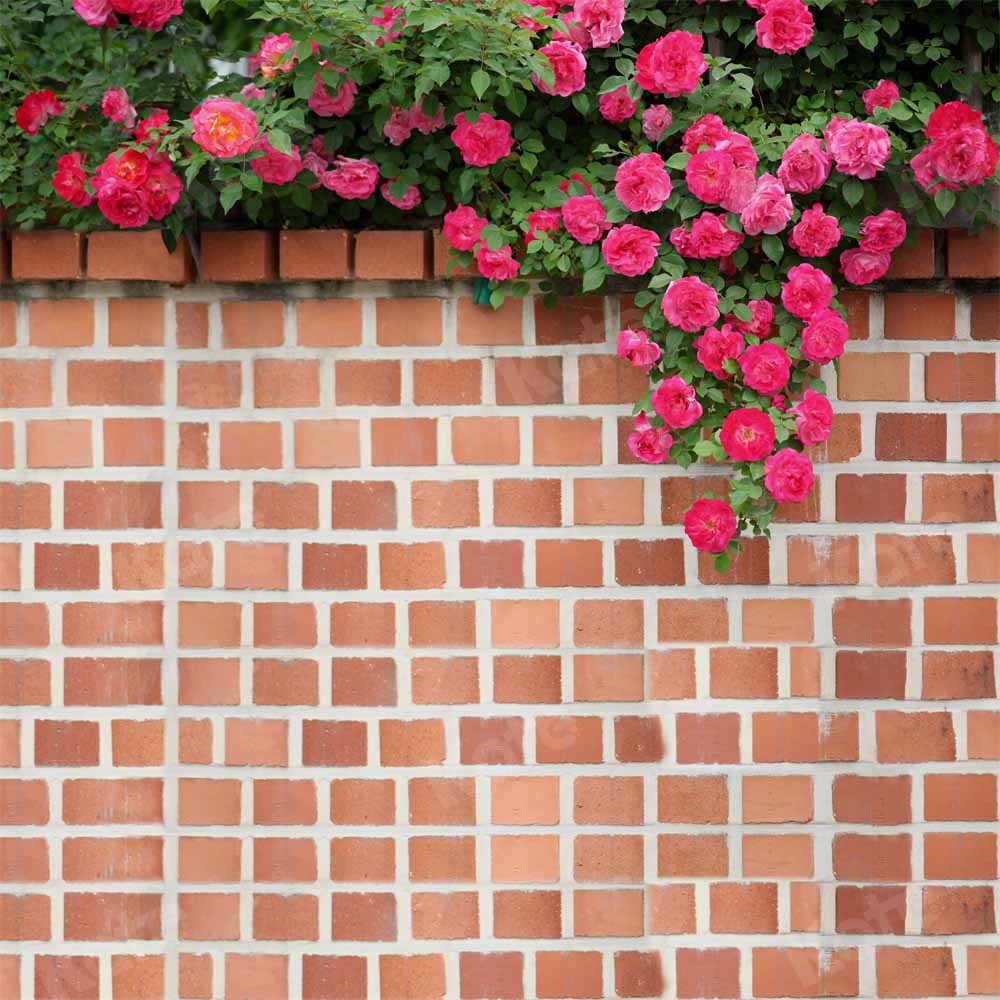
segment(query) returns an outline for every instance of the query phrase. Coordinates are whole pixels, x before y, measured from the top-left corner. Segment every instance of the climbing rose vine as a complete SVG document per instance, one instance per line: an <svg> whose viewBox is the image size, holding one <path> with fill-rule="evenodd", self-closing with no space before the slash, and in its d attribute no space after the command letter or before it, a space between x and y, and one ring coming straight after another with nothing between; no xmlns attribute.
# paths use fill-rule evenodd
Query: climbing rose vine
<svg viewBox="0 0 1000 1000"><path fill-rule="evenodd" d="M610 287L624 293L618 355L649 377L649 391L637 402L626 446L638 462L687 466L702 458L732 469L728 495L698 499L683 518L687 537L726 567L742 532L766 533L779 504L802 503L814 483L813 454L837 426L821 370L840 356L851 333L839 292L883 279L913 224L932 225L956 212L975 225L990 219L999 156L987 110L999 95L996 4L942 0L405 0L393 6L349 0L267 0L45 0L46 17L15 18L0 64L15 84L0 136L14 150L0 168L0 194L16 224L162 226L170 242L199 220L274 226L439 224L457 263L490 280L493 306L537 287L547 299Z"/></svg>

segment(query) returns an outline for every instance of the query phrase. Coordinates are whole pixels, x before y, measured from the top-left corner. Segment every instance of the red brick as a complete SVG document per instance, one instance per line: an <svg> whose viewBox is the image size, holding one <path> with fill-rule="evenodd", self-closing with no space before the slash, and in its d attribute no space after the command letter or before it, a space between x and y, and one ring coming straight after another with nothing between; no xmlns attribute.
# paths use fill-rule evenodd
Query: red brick
<svg viewBox="0 0 1000 1000"><path fill-rule="evenodd" d="M162 361L70 361L67 367L69 405L130 406L157 406L163 403L163 388L164 366Z"/></svg>
<svg viewBox="0 0 1000 1000"><path fill-rule="evenodd" d="M992 401L996 399L995 355L988 353L931 353L925 359L925 398L930 401Z"/></svg>
<svg viewBox="0 0 1000 1000"><path fill-rule="evenodd" d="M558 355L525 358L505 357L497 358L495 362L495 382L496 402L500 405L532 405L561 403L563 399L563 383L562 360Z"/></svg>
<svg viewBox="0 0 1000 1000"><path fill-rule="evenodd" d="M955 336L955 295L949 292L890 292L885 295L884 313L885 321L885 337L889 340L948 340Z"/></svg>
<svg viewBox="0 0 1000 1000"><path fill-rule="evenodd" d="M342 229L310 229L306 230L284 230L279 235L279 276L286 281L341 280L349 277L353 247L352 233Z"/></svg>
<svg viewBox="0 0 1000 1000"><path fill-rule="evenodd" d="M455 416L451 422L452 450L455 461L460 464L485 465L515 465L520 459L520 423L517 417L469 417Z"/></svg>
<svg viewBox="0 0 1000 1000"><path fill-rule="evenodd" d="M953 229L948 231L948 273L952 277L994 278L1000 276L1000 231L994 226L985 226L980 232L974 233L964 230Z"/></svg>
<svg viewBox="0 0 1000 1000"><path fill-rule="evenodd" d="M847 353L840 357L838 375L838 397L842 400L855 401L859 400L906 401L910 399L909 381L910 355L905 353L887 353L878 354L866 353Z"/></svg>
<svg viewBox="0 0 1000 1000"><path fill-rule="evenodd" d="M241 368L238 362L214 362L212 363L180 363L177 375L178 382L177 391L178 405L182 407L201 408L233 408L239 406L241 395Z"/></svg>
<svg viewBox="0 0 1000 1000"><path fill-rule="evenodd" d="M283 322L283 303L276 301L258 301L233 300L221 302L223 346L227 348L255 348L280 346L284 341Z"/></svg>
<svg viewBox="0 0 1000 1000"><path fill-rule="evenodd" d="M314 299L310 298L296 301L297 333L297 342L299 346L317 347L354 346L361 343L361 299Z"/></svg>
<svg viewBox="0 0 1000 1000"><path fill-rule="evenodd" d="M277 249L273 233L253 230L206 230L201 233L200 279L204 282L272 282L277 276Z"/></svg>
<svg viewBox="0 0 1000 1000"><path fill-rule="evenodd" d="M94 344L94 308L92 300L80 299L40 299L31 301L28 308L29 324L29 344L39 347L80 347Z"/></svg>
<svg viewBox="0 0 1000 1000"><path fill-rule="evenodd" d="M726 998L736 998L740 996L740 951L735 948L722 948L702 950L679 948L676 953L676 982L677 996L682 1000L705 997Z"/></svg>
<svg viewBox="0 0 1000 1000"><path fill-rule="evenodd" d="M875 948L876 968L876 986L879 996L913 997L926 996L956 996L955 972L951 947L903 947L880 945Z"/></svg>
<svg viewBox="0 0 1000 1000"><path fill-rule="evenodd" d="M548 308L542 298L535 299L535 321L536 343L541 346L587 343L602 343L605 339L604 300L601 296L590 295L559 299L553 308Z"/></svg>
<svg viewBox="0 0 1000 1000"><path fill-rule="evenodd" d="M429 232L418 230L366 230L355 234L355 277L360 280L420 280L431 277L431 245Z"/></svg>
<svg viewBox="0 0 1000 1000"><path fill-rule="evenodd" d="M946 457L946 418L944 414L910 413L878 413L876 417L876 432L875 453L877 460L892 461L944 461Z"/></svg>
<svg viewBox="0 0 1000 1000"><path fill-rule="evenodd" d="M457 304L457 335L458 343L464 345L518 345L523 342L522 323L524 303L520 300L508 298L498 310L474 304L470 298L459 298Z"/></svg>
<svg viewBox="0 0 1000 1000"><path fill-rule="evenodd" d="M125 298L121 299L110 299L108 303L109 343L110 347L153 346L162 346L164 342L164 301L159 298Z"/></svg>
<svg viewBox="0 0 1000 1000"><path fill-rule="evenodd" d="M906 479L904 475L860 475L842 474L837 476L836 487L836 515L838 521L873 522L903 522L905 515L906 491Z"/></svg>
<svg viewBox="0 0 1000 1000"><path fill-rule="evenodd" d="M922 476L923 521L934 523L993 521L996 516L996 505L993 478L988 475L938 475L930 474Z"/></svg>
<svg viewBox="0 0 1000 1000"><path fill-rule="evenodd" d="M318 527L318 508L319 504L318 487L315 483L300 483L258 482L253 484L253 525L260 528L291 529L314 529ZM226 526L238 527L238 503L237 510L233 512L236 524ZM233 499L238 498L238 491L234 491Z"/></svg>
<svg viewBox="0 0 1000 1000"><path fill-rule="evenodd" d="M193 279L194 263L186 240L179 240L174 252L168 252L158 228L146 231L126 232L90 232L87 237L87 274L89 278L99 280L130 280L159 281L179 286Z"/></svg>
<svg viewBox="0 0 1000 1000"><path fill-rule="evenodd" d="M387 360L341 360L336 363L335 374L337 404L344 406L357 405L370 405L388 406L400 404L401 366L399 361Z"/></svg>
<svg viewBox="0 0 1000 1000"><path fill-rule="evenodd" d="M0 408L33 408L50 406L52 402L51 362L43 360L0 360Z"/></svg>
<svg viewBox="0 0 1000 1000"><path fill-rule="evenodd" d="M478 404L481 400L481 362L477 359L458 360L415 360L413 367L413 398L416 405L441 405L454 406Z"/></svg>
<svg viewBox="0 0 1000 1000"><path fill-rule="evenodd" d="M962 414L962 458L966 461L1000 461L1000 415L988 413Z"/></svg>

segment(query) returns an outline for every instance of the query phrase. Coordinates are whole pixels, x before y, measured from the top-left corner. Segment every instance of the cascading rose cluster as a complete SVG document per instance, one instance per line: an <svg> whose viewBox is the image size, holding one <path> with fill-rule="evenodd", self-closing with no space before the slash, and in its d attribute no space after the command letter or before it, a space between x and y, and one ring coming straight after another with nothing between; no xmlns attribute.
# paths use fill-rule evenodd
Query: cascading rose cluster
<svg viewBox="0 0 1000 1000"><path fill-rule="evenodd" d="M734 536L749 527L765 530L775 504L801 502L815 476L808 451L830 435L834 411L810 371L841 356L850 333L837 299L837 281L860 286L883 278L906 235L906 221L894 209L850 215L868 184L895 168L886 109L917 107L894 81L883 79L861 93L854 114L842 113L787 140L779 157L704 109L704 95L686 101L703 86L709 66L704 38L685 30L669 30L639 49L634 59L608 57L625 79L595 80L595 51L614 47L625 33L626 0L526 0L510 30L528 32L540 60L518 84L538 102L521 121L510 122L489 95L434 93L397 105L372 104L379 114L360 147L351 148L352 122L331 152L323 145L328 118L346 118L365 95L364 73L334 64L286 32L267 35L248 59L251 78L238 94L205 98L179 126L160 108L137 111L124 87L108 88L100 105L120 144L94 169L79 150L61 155L51 182L56 194L74 208L96 207L115 226L139 227L172 213L184 189L170 159L212 161L250 171L273 188L295 183L371 207L377 197L405 213L424 203L425 193L412 178L458 169L463 183L444 191L452 206L442 221L445 240L494 283L516 280L527 255L558 254L558 274L609 273L646 282L644 320L618 333L618 355L647 374L651 384L626 443L642 463L689 462L701 454L734 464L737 475L728 501L710 497L696 501L684 517L684 530L695 547L716 554L735 551ZM923 130L927 143L906 165L896 149L896 162L929 194L980 186L997 172L998 150L978 111L955 100L935 109ZM550 102L554 119L570 108L589 108L594 124L621 130L618 160L608 144L584 169L569 161L562 174L529 181L510 198L508 178L518 169L530 175L542 149L530 117ZM782 56L812 44L816 25L807 0L744 0L756 12L757 46ZM134 26L158 32L182 11L182 0L73 0L73 8L89 25L112 28L124 17ZM36 138L50 120L84 108L48 89L27 95L14 116L23 133ZM369 53L407 43L407 7L381 5L369 19ZM314 118L299 147L271 125L276 96L292 92ZM414 136L439 134L413 158L425 172L400 170ZM391 156L361 155L380 142Z"/></svg>

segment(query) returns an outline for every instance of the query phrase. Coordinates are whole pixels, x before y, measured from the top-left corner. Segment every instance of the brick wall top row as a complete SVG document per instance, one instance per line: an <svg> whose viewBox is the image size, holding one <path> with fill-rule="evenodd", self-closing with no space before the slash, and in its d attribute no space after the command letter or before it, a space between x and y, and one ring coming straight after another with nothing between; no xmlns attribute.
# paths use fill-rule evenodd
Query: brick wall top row
<svg viewBox="0 0 1000 1000"><path fill-rule="evenodd" d="M135 280L164 282L177 285L192 282L247 282L353 280L423 280L447 277L448 248L439 233L419 231L313 229L279 232L244 230L204 231L195 245L183 240L172 254L167 251L158 231L80 233L58 230L12 232L7 240L0 233L0 281L97 280ZM988 228L976 235L963 231L920 231L916 243L895 253L890 279L1000 278L1000 229ZM451 277L471 277L475 270L455 269Z"/></svg>

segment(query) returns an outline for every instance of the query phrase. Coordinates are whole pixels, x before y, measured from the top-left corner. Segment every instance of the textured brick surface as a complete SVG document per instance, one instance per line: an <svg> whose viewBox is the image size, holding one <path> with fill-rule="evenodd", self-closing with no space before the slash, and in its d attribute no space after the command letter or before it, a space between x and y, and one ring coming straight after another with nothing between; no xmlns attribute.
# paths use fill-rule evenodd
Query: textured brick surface
<svg viewBox="0 0 1000 1000"><path fill-rule="evenodd" d="M651 468L617 458L619 426L640 386L614 355L616 304L589 298L554 311L511 302L497 316L435 286L342 284L314 299L306 286L145 291L131 300L110 286L78 282L70 298L44 295L0 310L0 992L1 1000L330 1000L334 998L881 997L989 996L1000 992L1000 951L995 947L998 795L996 462L1000 456L996 358L982 322L984 295L907 287L853 302L863 328L840 367L835 440L817 464L818 498L790 510L721 577L684 542L680 520L696 489L718 489L718 469ZM243 233L208 254L217 280L274 278L269 240ZM309 247L288 237L279 258L286 277L316 278ZM357 269L392 278L402 257L378 265L370 233ZM914 279L931 267L922 242L910 262Z"/></svg>

